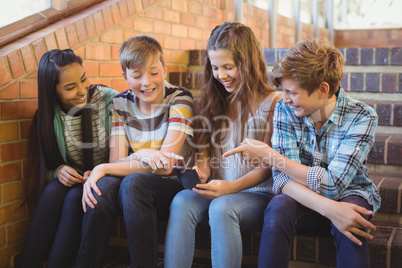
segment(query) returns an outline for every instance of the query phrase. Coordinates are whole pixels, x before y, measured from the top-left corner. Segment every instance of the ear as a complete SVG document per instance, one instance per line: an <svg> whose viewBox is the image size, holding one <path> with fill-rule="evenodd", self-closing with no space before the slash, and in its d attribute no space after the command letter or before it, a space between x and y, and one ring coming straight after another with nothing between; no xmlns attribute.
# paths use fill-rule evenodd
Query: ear
<svg viewBox="0 0 402 268"><path fill-rule="evenodd" d="M327 97L329 93L330 88L328 83L326 82L322 82L319 87L319 91L320 95L319 93L320 98L327 98Z"/></svg>
<svg viewBox="0 0 402 268"><path fill-rule="evenodd" d="M122 75L125 81L126 79L127 81L126 72L125 71L122 71Z"/></svg>
<svg viewBox="0 0 402 268"><path fill-rule="evenodd" d="M165 64L164 67L164 79L166 79L167 75L167 64Z"/></svg>

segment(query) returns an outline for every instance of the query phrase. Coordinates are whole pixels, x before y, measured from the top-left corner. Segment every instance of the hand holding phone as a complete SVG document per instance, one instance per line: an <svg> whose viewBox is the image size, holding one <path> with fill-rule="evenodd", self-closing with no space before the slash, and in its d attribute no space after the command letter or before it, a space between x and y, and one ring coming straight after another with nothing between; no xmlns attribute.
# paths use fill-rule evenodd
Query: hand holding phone
<svg viewBox="0 0 402 268"><path fill-rule="evenodd" d="M178 177L184 188L188 189L192 189L196 187L196 184L201 183L200 179L196 170L188 167L178 166L174 166L173 169L176 174Z"/></svg>

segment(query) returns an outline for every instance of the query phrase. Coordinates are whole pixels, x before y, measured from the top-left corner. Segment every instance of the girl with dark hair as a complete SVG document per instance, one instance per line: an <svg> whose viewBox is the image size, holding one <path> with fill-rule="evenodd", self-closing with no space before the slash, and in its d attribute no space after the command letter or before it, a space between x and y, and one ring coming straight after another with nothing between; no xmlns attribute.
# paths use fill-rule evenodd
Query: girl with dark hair
<svg viewBox="0 0 402 268"><path fill-rule="evenodd" d="M258 41L250 28L240 23L226 22L213 30L209 38L204 56L204 82L194 123L194 143L197 148L197 159L195 168L202 182L191 190L185 189L178 193L172 202L166 237L165 254L165 267L191 267L194 253L196 224L209 224L211 231L212 253L212 267L241 267L242 259L242 245L241 232L262 230L263 212L271 198L271 169L262 165L254 166L246 162L239 156L222 159L222 154L239 145L243 138L249 137L269 143L272 131L272 116L275 105L280 96L269 84L266 66Z"/></svg>
<svg viewBox="0 0 402 268"><path fill-rule="evenodd" d="M83 189L82 185L86 180L94 166L108 161L109 154L110 104L117 91L100 85L91 85L82 66L82 59L69 49L64 50L54 49L45 53L40 60L37 77L38 81L38 108L32 121L30 150L32 155L29 171L28 200L29 205L36 205L26 239L21 267L39 267L50 247L50 251L46 267L66 267L74 259L80 243L83 212L81 205L81 201Z"/></svg>

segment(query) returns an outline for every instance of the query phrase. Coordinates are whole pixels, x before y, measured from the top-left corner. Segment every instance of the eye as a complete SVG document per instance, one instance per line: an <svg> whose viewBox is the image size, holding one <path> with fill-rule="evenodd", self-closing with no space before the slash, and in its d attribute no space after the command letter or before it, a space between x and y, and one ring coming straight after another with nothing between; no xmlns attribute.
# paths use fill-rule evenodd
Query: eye
<svg viewBox="0 0 402 268"><path fill-rule="evenodd" d="M228 66L224 69L229 70L233 69L233 67L232 66Z"/></svg>
<svg viewBox="0 0 402 268"><path fill-rule="evenodd" d="M81 81L82 83L86 81L87 79L87 77L84 77Z"/></svg>
<svg viewBox="0 0 402 268"><path fill-rule="evenodd" d="M74 86L70 86L72 87L65 88L65 90L70 91L74 89L76 87Z"/></svg>
<svg viewBox="0 0 402 268"><path fill-rule="evenodd" d="M152 73L150 74L154 76L158 75L158 72L154 73Z"/></svg>

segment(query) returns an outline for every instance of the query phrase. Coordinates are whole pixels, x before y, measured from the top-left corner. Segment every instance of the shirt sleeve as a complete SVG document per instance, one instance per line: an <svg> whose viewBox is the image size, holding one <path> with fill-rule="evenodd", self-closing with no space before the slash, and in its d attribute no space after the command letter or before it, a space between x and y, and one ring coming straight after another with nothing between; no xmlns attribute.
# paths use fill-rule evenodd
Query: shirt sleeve
<svg viewBox="0 0 402 268"><path fill-rule="evenodd" d="M119 107L119 102L121 102L122 101L118 98L114 98L112 102L112 121L111 136L126 135L124 128L123 120L124 120L123 116L124 115L119 112L120 110L116 108Z"/></svg>
<svg viewBox="0 0 402 268"><path fill-rule="evenodd" d="M294 162L301 163L299 155L299 149L297 139L296 131L290 120L288 113L282 100L279 100L275 108L273 124L273 134L271 140L272 144L272 148L278 152L285 157L294 161ZM273 179L273 192L280 194L283 187L287 183L293 179L276 169L272 167Z"/></svg>
<svg viewBox="0 0 402 268"><path fill-rule="evenodd" d="M177 130L185 133L188 135L193 136L192 116L193 112L193 98L191 93L187 90L183 90L179 89L179 93L175 96L171 103L169 113L168 127L168 131L171 130Z"/></svg>
<svg viewBox="0 0 402 268"><path fill-rule="evenodd" d="M348 126L345 134L337 148L333 158L326 169L322 167L308 167L307 184L310 189L326 197L337 200L340 195L345 191L356 176L357 173L362 170L365 166L368 154L374 143L374 135L378 120L378 116L365 113L361 115Z"/></svg>

